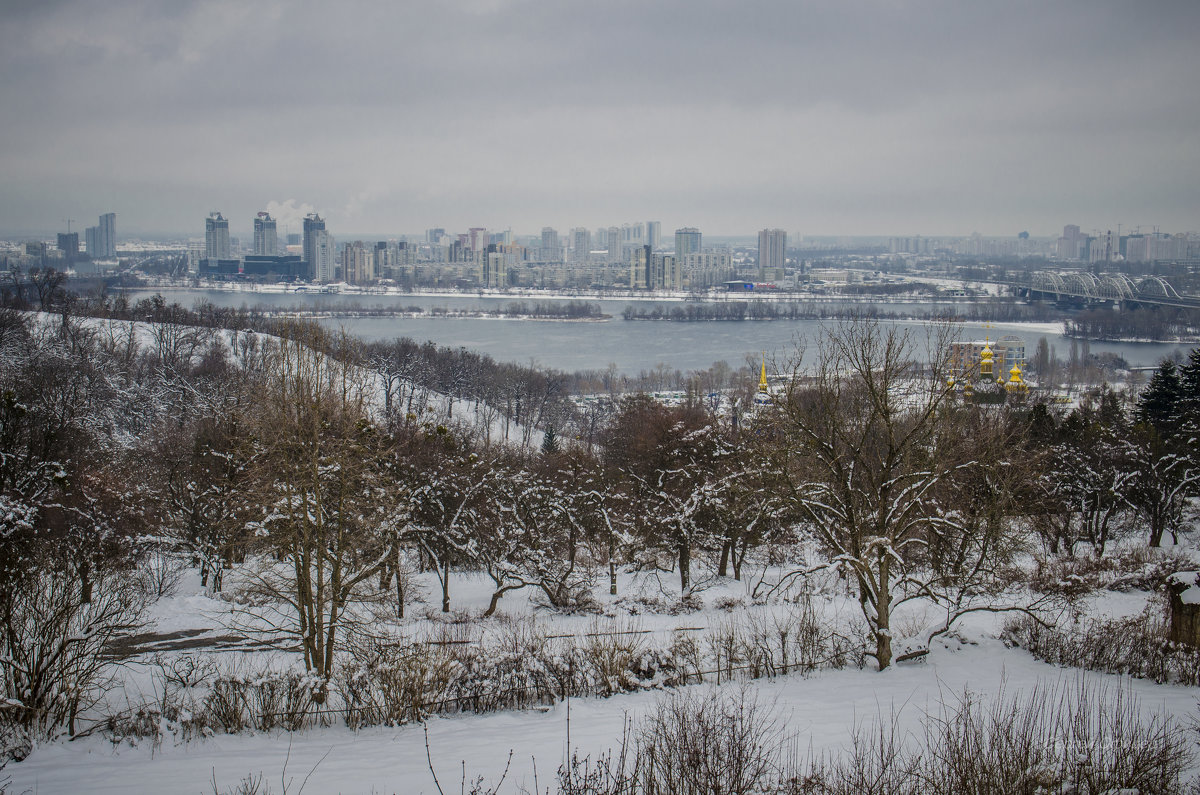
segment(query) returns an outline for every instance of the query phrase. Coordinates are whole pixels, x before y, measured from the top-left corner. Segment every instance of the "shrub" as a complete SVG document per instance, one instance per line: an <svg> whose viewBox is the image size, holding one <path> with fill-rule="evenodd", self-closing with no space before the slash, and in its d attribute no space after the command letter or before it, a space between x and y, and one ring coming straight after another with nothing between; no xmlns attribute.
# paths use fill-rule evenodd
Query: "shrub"
<svg viewBox="0 0 1200 795"><path fill-rule="evenodd" d="M709 795L713 793L740 795L778 791L766 788L779 783L783 748L782 733L776 718L746 691L724 692L675 691L660 699L649 715L633 727L627 725L619 751L581 759L577 754L558 769L559 791L571 795Z"/></svg>
<svg viewBox="0 0 1200 795"><path fill-rule="evenodd" d="M414 642L402 639L371 639L357 644L335 677L335 685L343 701L345 723L352 728L373 725L396 725L423 720L426 715L439 710L459 672L460 668L449 645Z"/></svg>
<svg viewBox="0 0 1200 795"><path fill-rule="evenodd" d="M122 581L121 575L107 571L96 574L89 599L78 577L61 571L34 570L4 596L0 637L0 737L5 755L21 759L36 742L49 740L65 732L74 734L76 717L96 702L105 686L112 661L105 653L114 641L136 628L146 605L146 595L137 587Z"/></svg>
<svg viewBox="0 0 1200 795"><path fill-rule="evenodd" d="M1131 547L1118 550L1106 557L1084 556L1065 556L1037 559L1030 583L1032 588L1039 593L1060 595L1070 598L1077 598L1099 589L1118 591L1138 590L1161 591L1168 576L1177 571L1194 568L1195 564L1187 557L1176 550L1153 549L1146 547Z"/></svg>
<svg viewBox="0 0 1200 795"><path fill-rule="evenodd" d="M1169 718L1145 715L1128 691L1093 686L1082 680L1074 685L1061 685L1010 695L1002 690L989 704L969 690L956 698L943 699L939 712L925 715L917 732L904 732L897 715L858 727L844 751L798 759L795 738L783 735L778 719L744 692L675 692L662 700L639 724L626 725L618 750L581 758L576 751L557 771L560 791L569 795L659 795L663 793L750 793L761 795L957 795L963 793L1031 795L1133 792L1172 795L1183 792L1181 777L1193 756L1187 735Z"/></svg>
<svg viewBox="0 0 1200 795"><path fill-rule="evenodd" d="M859 729L847 754L811 760L787 791L799 795L840 795L852 793L886 793L898 795L956 795L960 793L1067 793L1150 792L1167 794L1181 792L1181 774L1193 757L1185 733L1170 718L1143 715L1134 697L1124 690L1092 686L1082 680L1074 686L1061 685L1010 696L1002 691L989 707L976 695L966 691L954 704L944 701L939 714L926 716L922 731L913 738L900 737L895 720L869 730Z"/></svg>
<svg viewBox="0 0 1200 795"><path fill-rule="evenodd" d="M1065 629L1045 626L1026 617L1009 622L1005 627L1004 638L1007 643L1026 649L1035 657L1053 664L1149 679L1159 683L1173 682L1193 686L1200 685L1200 648L1172 642L1167 638L1167 628L1159 608L1152 605L1139 616L1115 619L1095 619L1081 622Z"/></svg>

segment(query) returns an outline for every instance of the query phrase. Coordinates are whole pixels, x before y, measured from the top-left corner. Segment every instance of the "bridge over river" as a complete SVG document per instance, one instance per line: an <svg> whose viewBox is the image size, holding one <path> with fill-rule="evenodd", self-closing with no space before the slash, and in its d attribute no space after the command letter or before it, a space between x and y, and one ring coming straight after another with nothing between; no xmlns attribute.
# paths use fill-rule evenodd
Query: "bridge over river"
<svg viewBox="0 0 1200 795"><path fill-rule="evenodd" d="M1196 309L1200 309L1200 297L1181 294L1167 281L1158 276L1147 276L1134 279L1122 274L1109 274L1097 275L1084 271L1037 271L1030 274L1028 281L1008 282L1022 297L1059 302L1090 303L1137 303Z"/></svg>

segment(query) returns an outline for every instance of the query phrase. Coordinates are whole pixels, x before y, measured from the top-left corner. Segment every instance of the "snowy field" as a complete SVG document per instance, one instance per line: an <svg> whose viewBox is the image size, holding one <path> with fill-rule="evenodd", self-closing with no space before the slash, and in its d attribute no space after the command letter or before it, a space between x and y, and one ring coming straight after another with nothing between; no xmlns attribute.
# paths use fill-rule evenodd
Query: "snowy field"
<svg viewBox="0 0 1200 795"><path fill-rule="evenodd" d="M277 731L214 736L182 742L167 733L161 742L114 742L97 735L40 747L24 761L10 764L1 775L8 777L6 791L16 793L106 793L161 792L206 793L231 791L250 775L276 793L437 793L428 765L424 728L418 724L351 731L335 721L333 726L288 733ZM793 750L801 756L844 748L856 728L895 717L901 730L916 731L925 713L937 713L944 702L954 703L968 690L986 700L1052 686L1077 688L1083 681L1115 698L1118 692L1134 696L1145 713L1171 717L1187 725L1197 714L1197 689L1050 666L997 638L1004 618L984 613L964 620L958 632L935 641L928 656L877 673L871 666L722 684L726 688L745 688L745 696L772 711ZM477 775L494 784L509 765L501 793L553 791L553 774L571 750L593 756L619 744L626 722L643 716L664 694L658 689L602 698L582 698L534 710L433 717L428 722L429 753L445 792L459 792L465 772L468 787ZM745 601L746 585L725 580L701 594L705 609L679 615L645 615L612 619L644 630L665 631L675 627L711 627L782 607L743 604L722 610L712 605ZM195 630L219 636L227 603L207 597L189 577L176 596L157 603L152 630L161 633ZM585 632L598 625L596 616L557 616L536 609L525 592L507 596L500 607L510 617L534 615L561 632ZM1138 614L1146 604L1146 593L1105 593L1089 601L1089 615L1126 616ZM488 590L482 579L455 577L453 606L457 612L478 613L486 605ZM139 689L151 687L146 653L120 669L125 686L109 697L136 699ZM243 657L285 665L296 657L279 652L213 651L228 665ZM820 597L825 609L835 615L852 616L858 605L841 594ZM425 584L429 605L414 604L413 615L435 608L436 589ZM650 588L652 581L622 578L622 591ZM604 594L604 611L620 617L625 611ZM426 619L411 619L410 626L428 623Z"/></svg>

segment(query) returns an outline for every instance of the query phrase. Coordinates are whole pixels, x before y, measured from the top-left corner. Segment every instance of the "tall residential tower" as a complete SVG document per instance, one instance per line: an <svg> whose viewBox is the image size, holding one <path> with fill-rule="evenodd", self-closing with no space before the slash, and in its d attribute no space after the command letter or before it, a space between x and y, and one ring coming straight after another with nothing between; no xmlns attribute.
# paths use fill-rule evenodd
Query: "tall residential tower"
<svg viewBox="0 0 1200 795"><path fill-rule="evenodd" d="M763 280L781 280L784 276L784 270L786 258L786 232L781 229L763 229L758 232L758 279Z"/></svg>
<svg viewBox="0 0 1200 795"><path fill-rule="evenodd" d="M277 222L266 212L259 212L254 220L254 234L253 253L257 256L274 256L278 255L277 230Z"/></svg>
<svg viewBox="0 0 1200 795"><path fill-rule="evenodd" d="M212 260L227 260L232 259L228 220L218 212L213 212L207 217L205 227L205 258Z"/></svg>
<svg viewBox="0 0 1200 795"><path fill-rule="evenodd" d="M116 257L115 244L115 213L107 213L100 216L98 225L94 227L88 227L85 231L85 243L88 255L93 259L110 259Z"/></svg>
<svg viewBox="0 0 1200 795"><path fill-rule="evenodd" d="M317 213L311 213L303 219L303 233L302 254L306 270L306 278L310 280L319 280L318 273L318 268L322 264L319 259L318 244L318 233L325 233L325 222Z"/></svg>
<svg viewBox="0 0 1200 795"><path fill-rule="evenodd" d="M675 230L675 254L677 262L683 262L687 255L700 252L702 240L701 232L696 228L692 228L688 227Z"/></svg>

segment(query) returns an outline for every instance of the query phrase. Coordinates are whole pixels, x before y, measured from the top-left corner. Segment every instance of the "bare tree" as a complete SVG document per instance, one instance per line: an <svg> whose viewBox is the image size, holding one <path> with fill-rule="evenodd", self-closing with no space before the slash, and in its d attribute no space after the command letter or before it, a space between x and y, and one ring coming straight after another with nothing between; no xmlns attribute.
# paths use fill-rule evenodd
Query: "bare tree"
<svg viewBox="0 0 1200 795"><path fill-rule="evenodd" d="M30 283L34 289L40 310L46 312L51 310L55 302L64 298L65 292L62 287L67 278L67 274L50 267L44 268L35 267L30 269L28 276Z"/></svg>
<svg viewBox="0 0 1200 795"><path fill-rule="evenodd" d="M413 484L410 495L412 514L405 535L414 542L437 577L442 591L441 608L443 612L450 612L450 576L453 565L475 562L477 554L472 542L483 508L482 502L488 485L492 482L491 469L472 448L472 440L444 426L436 426L431 433L419 435L409 450L409 459L404 467L397 467L397 472Z"/></svg>
<svg viewBox="0 0 1200 795"><path fill-rule="evenodd" d="M1137 426L1134 438L1125 441L1126 450L1124 458L1133 466L1133 480L1121 495L1149 530L1149 546L1160 547L1164 534L1169 533L1174 543L1178 543L1178 533L1183 525L1188 501L1200 487L1200 469L1184 451L1174 450L1151 429Z"/></svg>
<svg viewBox="0 0 1200 795"><path fill-rule="evenodd" d="M627 484L630 501L635 505L633 534L643 550L654 558L656 567L668 568L657 562L660 556L671 559L671 568L677 567L682 594L687 595L693 589L692 562L694 552L716 546L713 522L709 521L711 510L725 499L724 483L731 475L728 466L735 452L729 440L706 412L696 407L668 407L642 394L626 399L605 438L606 460L613 473Z"/></svg>
<svg viewBox="0 0 1200 795"><path fill-rule="evenodd" d="M974 465L973 460L943 454L951 439L942 418L954 394L946 379L949 350L956 329L948 323L930 327L921 349L910 333L868 317L840 323L822 335L810 374L803 369L802 356L796 356L785 392L777 398L772 447L789 479L794 507L804 526L829 556L825 566L844 569L858 585L860 605L874 641L874 656L880 671L892 663L892 612L901 603L938 592L938 576L925 565L930 537L968 534L967 518L938 503L938 489L956 470ZM926 356L931 360L923 366L917 356Z"/></svg>
<svg viewBox="0 0 1200 795"><path fill-rule="evenodd" d="M253 498L263 509L255 528L270 555L261 557L252 574L257 591L272 604L283 602L289 609L274 616L273 627L296 637L302 648L306 669L327 682L333 674L334 655L341 635L354 625L353 603L367 596L393 549L378 531L385 509L385 487L379 471L384 441L366 415L363 371L336 362L299 336L280 341L276 364L261 400L262 411L256 433L261 446L254 469L257 488ZM265 617L270 607L260 602L254 617ZM324 701L324 687L313 693L314 701Z"/></svg>
<svg viewBox="0 0 1200 795"><path fill-rule="evenodd" d="M86 594L80 580L48 566L35 566L21 578L19 587L0 589L0 683L5 701L0 708L0 724L19 728L25 742L51 739L64 729L73 736L77 714L96 700L113 661L106 653L112 641L138 627L148 600L144 592L119 572L105 570L95 577ZM20 747L4 750L21 753Z"/></svg>

